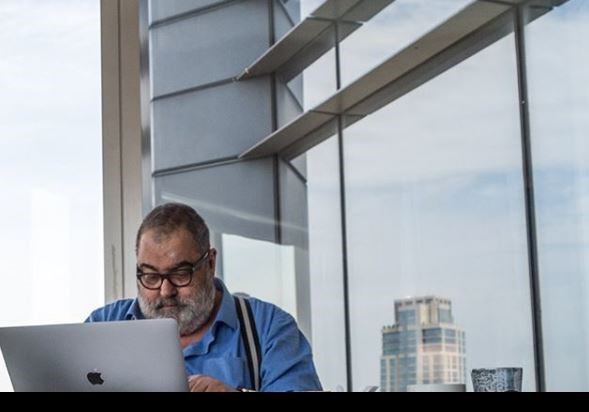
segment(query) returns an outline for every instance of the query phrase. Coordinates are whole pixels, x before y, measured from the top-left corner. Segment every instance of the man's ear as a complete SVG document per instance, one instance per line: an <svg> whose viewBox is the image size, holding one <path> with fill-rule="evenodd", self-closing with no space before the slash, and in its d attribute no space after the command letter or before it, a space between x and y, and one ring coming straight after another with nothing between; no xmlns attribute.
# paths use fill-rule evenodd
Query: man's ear
<svg viewBox="0 0 589 412"><path fill-rule="evenodd" d="M211 248L210 253L210 254L212 258L210 259L209 260L209 266L211 269L215 269L216 265L217 254L217 250L215 248Z"/></svg>

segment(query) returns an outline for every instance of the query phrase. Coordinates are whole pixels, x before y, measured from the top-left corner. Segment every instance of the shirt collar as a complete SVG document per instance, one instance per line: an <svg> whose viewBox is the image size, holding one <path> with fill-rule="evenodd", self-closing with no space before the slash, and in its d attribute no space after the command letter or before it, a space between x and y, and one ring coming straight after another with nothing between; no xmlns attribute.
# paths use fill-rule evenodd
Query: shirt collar
<svg viewBox="0 0 589 412"><path fill-rule="evenodd" d="M145 318L143 314L140 309L138 299L136 299L138 298L134 299L131 305L125 315L125 320L134 320L143 319Z"/></svg>
<svg viewBox="0 0 589 412"><path fill-rule="evenodd" d="M233 329L237 329L238 323L237 315L234 301L232 296L221 279L214 277L214 283L217 290L221 290L223 293L221 304L212 327L218 322L222 322ZM145 318L139 306L138 298L135 298L125 315L125 320L132 320L143 319Z"/></svg>
<svg viewBox="0 0 589 412"><path fill-rule="evenodd" d="M233 329L237 329L238 325L237 313L236 312L235 303L233 297L230 293L221 279L215 277L214 281L215 283L215 287L223 292L223 295L220 307L213 325L218 322L222 322Z"/></svg>

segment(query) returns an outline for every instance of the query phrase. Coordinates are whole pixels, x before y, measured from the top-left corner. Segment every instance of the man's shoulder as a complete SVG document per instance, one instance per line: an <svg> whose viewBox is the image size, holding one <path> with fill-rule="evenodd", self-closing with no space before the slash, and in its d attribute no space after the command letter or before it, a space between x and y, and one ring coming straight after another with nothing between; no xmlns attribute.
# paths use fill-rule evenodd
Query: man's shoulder
<svg viewBox="0 0 589 412"><path fill-rule="evenodd" d="M275 304L252 296L246 298L252 309L252 310L256 316L259 313L263 313L270 314L282 312L287 313Z"/></svg>
<svg viewBox="0 0 589 412"><path fill-rule="evenodd" d="M273 326L284 325L289 325L296 326L296 319L289 313L275 304L263 300L255 297L249 297L248 300L252 310L256 324L258 324L258 328L263 330Z"/></svg>
<svg viewBox="0 0 589 412"><path fill-rule="evenodd" d="M125 320L129 317L131 310L135 303L137 299L122 299L110 303L104 306L93 311L87 319L86 322L95 322L108 321Z"/></svg>

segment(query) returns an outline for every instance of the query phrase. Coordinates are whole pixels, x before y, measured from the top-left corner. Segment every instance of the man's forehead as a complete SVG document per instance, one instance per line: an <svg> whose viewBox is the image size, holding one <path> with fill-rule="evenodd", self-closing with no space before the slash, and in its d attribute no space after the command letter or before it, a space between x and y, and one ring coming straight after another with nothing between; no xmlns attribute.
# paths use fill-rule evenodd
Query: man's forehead
<svg viewBox="0 0 589 412"><path fill-rule="evenodd" d="M150 242L159 244L164 243L186 243L190 242L194 243L194 240L190 233L187 229L181 227L172 230L166 229L153 228L146 231L142 234L140 241Z"/></svg>
<svg viewBox="0 0 589 412"><path fill-rule="evenodd" d="M137 257L137 265L140 267L148 267L160 271L169 271L185 265L191 265L196 259L196 254L194 251L173 249L169 248L159 248L161 249L147 247L140 251Z"/></svg>
<svg viewBox="0 0 589 412"><path fill-rule="evenodd" d="M198 248L194 240L186 230L181 230L165 233L161 233L152 230L144 232L140 240L138 250L138 257L160 255L169 259L194 259L198 253Z"/></svg>

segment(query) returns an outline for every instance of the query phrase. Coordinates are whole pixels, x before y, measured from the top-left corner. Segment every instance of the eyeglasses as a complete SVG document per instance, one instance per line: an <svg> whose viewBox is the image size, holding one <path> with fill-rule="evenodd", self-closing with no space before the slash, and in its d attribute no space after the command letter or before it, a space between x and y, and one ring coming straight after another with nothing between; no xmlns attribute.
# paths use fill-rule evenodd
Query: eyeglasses
<svg viewBox="0 0 589 412"><path fill-rule="evenodd" d="M183 267L167 273L162 273L154 272L144 273L138 266L136 277L144 288L151 290L157 290L162 287L164 279L166 279L174 286L178 288L188 286L191 282L194 274L198 268L206 259L210 254L210 248L206 253L193 264L189 266Z"/></svg>

